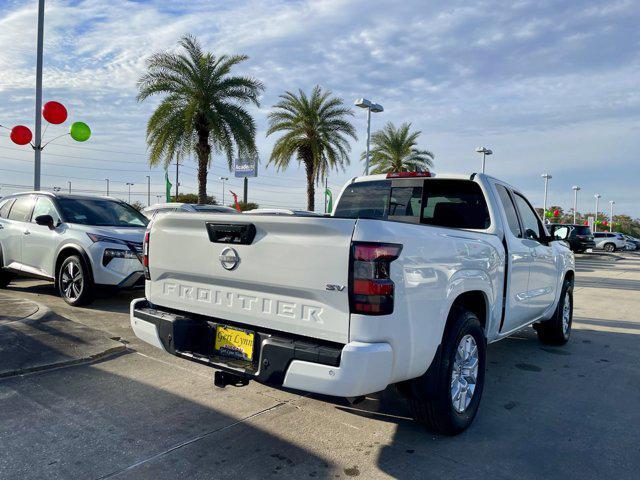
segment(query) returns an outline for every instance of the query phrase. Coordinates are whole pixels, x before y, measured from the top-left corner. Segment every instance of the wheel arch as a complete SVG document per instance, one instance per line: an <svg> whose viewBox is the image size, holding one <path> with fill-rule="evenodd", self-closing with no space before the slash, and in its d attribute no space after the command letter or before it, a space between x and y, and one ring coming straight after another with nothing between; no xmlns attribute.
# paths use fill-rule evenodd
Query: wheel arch
<svg viewBox="0 0 640 480"><path fill-rule="evenodd" d="M477 316L486 336L486 331L489 314L489 302L486 293L481 290L470 290L461 293L455 298L449 310L443 334L443 338L453 319L452 312L457 308L463 308L473 313Z"/></svg>
<svg viewBox="0 0 640 480"><path fill-rule="evenodd" d="M54 273L54 280L55 288L58 288L58 272L60 267L66 258L73 255L79 255L82 260L85 264L91 281L93 282L93 276L92 265L89 257L84 248L79 245L71 243L60 246L55 256Z"/></svg>

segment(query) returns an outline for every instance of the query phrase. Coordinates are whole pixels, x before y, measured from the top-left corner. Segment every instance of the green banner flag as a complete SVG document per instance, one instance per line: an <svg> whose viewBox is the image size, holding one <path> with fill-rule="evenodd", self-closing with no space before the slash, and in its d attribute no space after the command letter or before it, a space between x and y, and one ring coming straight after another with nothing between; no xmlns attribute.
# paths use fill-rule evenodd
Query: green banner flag
<svg viewBox="0 0 640 480"><path fill-rule="evenodd" d="M165 176L166 196L166 202L170 202L171 200L171 191L172 185L170 181L169 182L168 170L166 170L165 172Z"/></svg>
<svg viewBox="0 0 640 480"><path fill-rule="evenodd" d="M326 187L325 191L325 195L327 199L327 211L324 213L332 213L333 206L332 203L332 193L330 189Z"/></svg>

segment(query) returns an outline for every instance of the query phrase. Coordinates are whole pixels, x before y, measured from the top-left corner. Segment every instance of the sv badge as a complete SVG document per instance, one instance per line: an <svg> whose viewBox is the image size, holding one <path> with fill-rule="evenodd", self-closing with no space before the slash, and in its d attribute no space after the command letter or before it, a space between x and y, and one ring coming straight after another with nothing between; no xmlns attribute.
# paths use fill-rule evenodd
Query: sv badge
<svg viewBox="0 0 640 480"><path fill-rule="evenodd" d="M342 292L344 289L345 291L346 286L342 285L331 284L327 284L326 286L326 290L331 291L337 291Z"/></svg>

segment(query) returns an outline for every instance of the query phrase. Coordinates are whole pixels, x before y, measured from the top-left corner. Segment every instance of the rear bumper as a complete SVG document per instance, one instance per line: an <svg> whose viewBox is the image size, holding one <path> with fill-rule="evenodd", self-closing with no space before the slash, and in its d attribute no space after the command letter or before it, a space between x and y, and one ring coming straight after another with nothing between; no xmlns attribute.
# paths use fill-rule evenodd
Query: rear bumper
<svg viewBox="0 0 640 480"><path fill-rule="evenodd" d="M345 397L354 397L382 390L390 383L393 364L393 351L388 343L373 343L353 342L343 345L292 336L281 332L255 330L254 362L246 362L218 356L213 351L213 337L218 320L187 316L154 308L143 298L132 301L130 309L131 326L138 338L173 355L267 384L327 395ZM227 326L231 322L220 321Z"/></svg>

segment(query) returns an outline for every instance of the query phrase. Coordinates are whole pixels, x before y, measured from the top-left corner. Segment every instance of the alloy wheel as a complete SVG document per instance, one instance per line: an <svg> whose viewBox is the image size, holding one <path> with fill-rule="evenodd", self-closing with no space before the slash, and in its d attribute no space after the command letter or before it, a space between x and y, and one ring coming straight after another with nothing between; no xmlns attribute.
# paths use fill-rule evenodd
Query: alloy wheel
<svg viewBox="0 0 640 480"><path fill-rule="evenodd" d="M565 295L563 307L562 312L562 327L563 333L565 337L567 336L569 331L571 319L571 297L568 291Z"/></svg>
<svg viewBox="0 0 640 480"><path fill-rule="evenodd" d="M65 267L62 273L61 280L61 285L63 293L68 300L75 300L80 297L84 286L84 280L80 266L73 261L70 261Z"/></svg>
<svg viewBox="0 0 640 480"><path fill-rule="evenodd" d="M457 347L451 375L451 398L454 409L459 413L463 413L468 407L473 397L476 387L478 375L479 360L478 347L475 339L472 335L466 334L460 341Z"/></svg>

